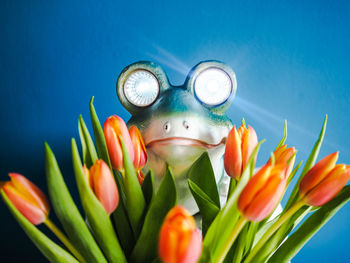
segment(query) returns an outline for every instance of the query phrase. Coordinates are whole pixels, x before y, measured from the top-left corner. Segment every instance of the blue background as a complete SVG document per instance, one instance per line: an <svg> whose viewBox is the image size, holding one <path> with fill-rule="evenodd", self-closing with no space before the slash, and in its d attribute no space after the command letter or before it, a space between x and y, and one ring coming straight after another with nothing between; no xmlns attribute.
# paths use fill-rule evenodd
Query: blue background
<svg viewBox="0 0 350 263"><path fill-rule="evenodd" d="M173 84L182 84L190 68L201 60L212 59L223 60L236 71L238 86L237 96L227 114L238 124L243 116L256 130L259 137L268 139L259 155L258 164L263 164L282 135L284 118L288 120L289 128L288 144L298 149L297 160L305 160L317 137L325 114L329 114L328 128L320 157L340 149L340 162L350 163L350 106L349 71L350 51L350 7L347 1L139 1L29 1L1 0L0 5L0 114L1 118L0 181L8 180L7 173L13 171L21 172L45 190L43 142L48 141L55 153L74 198L78 200L72 173L70 150L70 137L77 137L77 118L81 113L89 123L88 103L91 96L95 95L95 105L101 120L112 114L117 114L128 120L129 116L116 97L115 84L119 73L127 65L139 60L153 60L163 66ZM350 206L346 205L295 257L293 262L348 262L350 223ZM25 259L32 262L46 262L12 218L5 206L0 204L0 235L2 262L19 262Z"/></svg>

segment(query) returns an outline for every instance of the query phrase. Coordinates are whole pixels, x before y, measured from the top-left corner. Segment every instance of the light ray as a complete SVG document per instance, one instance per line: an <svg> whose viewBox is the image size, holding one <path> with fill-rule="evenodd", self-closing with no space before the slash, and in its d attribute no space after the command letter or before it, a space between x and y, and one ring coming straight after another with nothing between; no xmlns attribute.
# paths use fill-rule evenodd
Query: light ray
<svg viewBox="0 0 350 263"><path fill-rule="evenodd" d="M276 135L280 135L280 131L277 131L274 127L283 125L285 119L280 116L273 113L240 97L236 96L232 107L237 107L242 112L261 124L266 128ZM305 128L294 122L288 120L288 130L294 133L300 133L303 138L306 136L312 139L316 139L318 136L318 134L311 132ZM335 149L340 150L345 152L349 151L328 140L324 140L324 144L329 146ZM232 108L231 109L231 115L232 113Z"/></svg>

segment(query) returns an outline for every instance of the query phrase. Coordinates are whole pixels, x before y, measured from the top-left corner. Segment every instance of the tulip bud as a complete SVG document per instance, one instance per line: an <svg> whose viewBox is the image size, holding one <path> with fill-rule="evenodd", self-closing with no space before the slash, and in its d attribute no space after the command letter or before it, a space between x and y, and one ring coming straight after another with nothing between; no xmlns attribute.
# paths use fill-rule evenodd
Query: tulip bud
<svg viewBox="0 0 350 263"><path fill-rule="evenodd" d="M145 145L142 137L140 132L136 126L130 126L129 131L131 139L134 149L134 156L133 163L136 171L138 171L143 168L147 161L147 155Z"/></svg>
<svg viewBox="0 0 350 263"><path fill-rule="evenodd" d="M257 222L262 220L269 216L278 204L284 193L286 188L287 180L285 176L286 165L276 165L266 164L253 176L243 190L238 200L238 208L242 215L246 218L251 221Z"/></svg>
<svg viewBox="0 0 350 263"><path fill-rule="evenodd" d="M257 136L255 131L250 125L247 129L243 123L236 131L235 125L231 130L227 139L225 151L224 162L225 169L228 175L236 179L239 179L246 166L251 155L258 142Z"/></svg>
<svg viewBox="0 0 350 263"><path fill-rule="evenodd" d="M93 166L92 165L89 171L86 166L83 167L85 175L86 175L90 186L95 195L105 209L108 214L111 214L116 208L118 204L119 200L119 196L117 186L113 176L112 172L107 164L102 160L97 160Z"/></svg>
<svg viewBox="0 0 350 263"><path fill-rule="evenodd" d="M290 148L287 148L287 145L282 145L277 149L275 150L274 155L275 160L275 164L285 164L287 165L286 174L285 173L286 178L288 178L293 168L295 161L295 155L296 151L294 147ZM272 159L270 158L268 162L270 164L272 163Z"/></svg>
<svg viewBox="0 0 350 263"><path fill-rule="evenodd" d="M161 260L165 263L192 263L197 262L200 256L202 248L202 239L201 234L196 227L195 221L191 215L181 206L176 206L170 210L166 217L160 230L159 245L159 255Z"/></svg>
<svg viewBox="0 0 350 263"><path fill-rule="evenodd" d="M49 213L49 203L46 197L42 191L35 185L23 176L14 172L9 174L11 181L5 182L2 187L2 189L8 198L11 202L23 216L27 218L32 224L37 225L42 223L46 220Z"/></svg>
<svg viewBox="0 0 350 263"><path fill-rule="evenodd" d="M126 146L128 152L132 160L134 156L134 151L132 142L126 125L124 121L118 116L114 115L109 117L105 122L103 128L104 133L106 140L108 151L113 168L121 172L125 171L124 170L123 157L121 145L119 137L120 135L123 140Z"/></svg>
<svg viewBox="0 0 350 263"><path fill-rule="evenodd" d="M334 167L339 156L338 152L335 152L325 157L313 166L305 175L300 183L299 190L300 195L303 196L307 193L313 188L319 184Z"/></svg>
<svg viewBox="0 0 350 263"><path fill-rule="evenodd" d="M308 171L300 183L299 192L305 203L311 206L321 206L328 202L335 197L346 184L350 177L350 165L340 164L335 165L338 158L338 151L327 156L320 161L312 168Z"/></svg>

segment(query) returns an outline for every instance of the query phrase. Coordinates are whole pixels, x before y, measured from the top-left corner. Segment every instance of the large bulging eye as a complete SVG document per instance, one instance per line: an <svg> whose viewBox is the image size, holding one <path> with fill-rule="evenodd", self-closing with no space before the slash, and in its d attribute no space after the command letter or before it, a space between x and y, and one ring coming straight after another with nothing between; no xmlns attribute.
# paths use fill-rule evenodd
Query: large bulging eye
<svg viewBox="0 0 350 263"><path fill-rule="evenodd" d="M159 84L157 78L150 72L146 70L136 70L129 75L124 83L123 88L125 96L129 102L138 107L145 107L150 105L157 99L159 92Z"/></svg>
<svg viewBox="0 0 350 263"><path fill-rule="evenodd" d="M208 68L203 71L199 74L195 80L194 84L194 88L195 96L203 103L210 106L215 106L219 105L223 103L228 99L231 94L232 90L232 83L231 79L227 73L223 70L218 68Z"/></svg>

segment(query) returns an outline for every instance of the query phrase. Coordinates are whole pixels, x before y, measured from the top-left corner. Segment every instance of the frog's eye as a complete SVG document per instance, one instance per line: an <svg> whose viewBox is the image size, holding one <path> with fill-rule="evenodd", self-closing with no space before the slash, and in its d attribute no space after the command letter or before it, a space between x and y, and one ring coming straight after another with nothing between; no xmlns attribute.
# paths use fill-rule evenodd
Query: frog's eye
<svg viewBox="0 0 350 263"><path fill-rule="evenodd" d="M224 103L230 96L232 92L232 87L233 87L231 79L229 75L223 70L215 67L211 67L206 69L199 73L194 82L194 92L196 97L203 103L210 106L216 106Z"/></svg>
<svg viewBox="0 0 350 263"><path fill-rule="evenodd" d="M145 107L151 105L157 98L160 90L158 81L156 77L150 72L142 69L143 70L137 70L132 72L126 79L124 83L123 88L124 94L127 100L132 104L138 107Z"/></svg>

